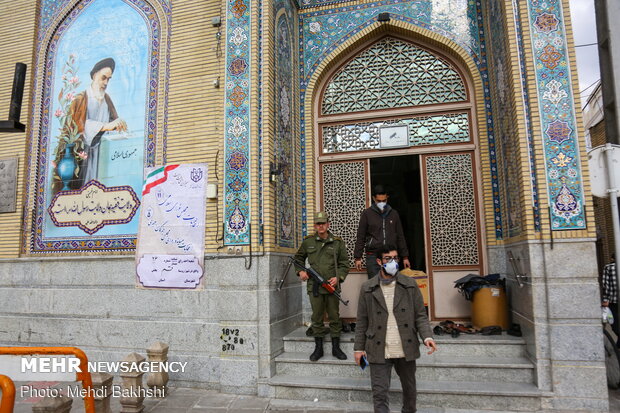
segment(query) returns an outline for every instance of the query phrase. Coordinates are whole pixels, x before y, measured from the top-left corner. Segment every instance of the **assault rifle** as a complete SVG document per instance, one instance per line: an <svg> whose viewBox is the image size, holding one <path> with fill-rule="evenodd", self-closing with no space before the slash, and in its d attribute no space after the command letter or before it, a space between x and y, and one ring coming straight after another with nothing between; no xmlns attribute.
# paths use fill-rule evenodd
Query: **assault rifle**
<svg viewBox="0 0 620 413"><path fill-rule="evenodd" d="M334 294L346 307L350 300L344 301L340 293L327 281L317 272L311 267L307 267L292 257L288 257L289 261L284 271L282 279L281 279L277 290L280 291L284 283L289 270L292 264L300 269L307 272L308 275L314 280L313 289L313 294L315 297L319 294L318 290L320 286L327 290L329 294Z"/></svg>

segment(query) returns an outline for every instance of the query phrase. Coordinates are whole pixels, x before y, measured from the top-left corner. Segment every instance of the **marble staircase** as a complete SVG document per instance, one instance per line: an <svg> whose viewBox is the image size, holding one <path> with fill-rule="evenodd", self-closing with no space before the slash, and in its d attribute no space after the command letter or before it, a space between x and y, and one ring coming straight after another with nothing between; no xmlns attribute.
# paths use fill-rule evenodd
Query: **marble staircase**
<svg viewBox="0 0 620 413"><path fill-rule="evenodd" d="M429 357L422 347L423 356L417 361L418 397L418 407L434 409L460 409L498 411L537 411L541 409L541 392L535 384L534 364L527 358L523 339L504 334L500 336L463 335L455 339L448 336L435 337L440 350ZM343 334L341 341L343 351L349 356L349 360L341 361L331 356L331 342L327 338L324 348L326 355L317 362L310 362L308 358L314 347L314 339L305 335L305 328L301 328L284 337L284 352L275 359L276 373L272 378L259 380L259 395L284 400L297 400L350 403L360 404L362 410L372 411L369 370L363 371L353 363L353 333ZM392 410L400 404L401 386L394 372L390 397Z"/></svg>

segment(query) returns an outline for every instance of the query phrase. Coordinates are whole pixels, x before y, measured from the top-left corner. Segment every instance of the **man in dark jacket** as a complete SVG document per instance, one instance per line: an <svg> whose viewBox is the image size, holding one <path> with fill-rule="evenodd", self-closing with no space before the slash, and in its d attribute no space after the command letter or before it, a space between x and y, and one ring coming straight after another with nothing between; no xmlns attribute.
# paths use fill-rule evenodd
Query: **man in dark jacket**
<svg viewBox="0 0 620 413"><path fill-rule="evenodd" d="M308 264L338 291L340 290L340 283L344 282L349 270L349 261L344 241L330 232L329 228L328 215L323 211L315 213L315 234L306 236L294 258L299 262L304 262L308 259ZM340 348L340 338L342 323L339 314L339 299L334 295L329 293L325 288L321 287L315 290L315 282L306 271L300 270L298 275L302 281L307 281L307 289L312 309L311 322L312 334L315 339L315 350L310 356L310 361L316 361L323 356L323 341L326 333L323 322L324 314L328 315L332 345L332 355L341 360L348 358Z"/></svg>
<svg viewBox="0 0 620 413"><path fill-rule="evenodd" d="M379 271L379 267L376 263L377 251L382 248L387 244L396 246L404 268L410 268L409 255L401 221L398 212L390 207L387 203L389 197L386 191L382 185L376 185L373 189L372 194L373 204L362 212L358 227L356 243L354 250L355 266L357 270L362 270L362 257L365 249L366 253L366 262L367 274L369 279L375 276Z"/></svg>
<svg viewBox="0 0 620 413"><path fill-rule="evenodd" d="M380 273L362 285L359 296L354 351L355 362L359 365L362 356L366 357L370 367L371 383L375 413L389 413L388 391L389 391L392 366L394 366L402 385L403 395L403 413L411 413L416 411L416 382L415 378L416 360L420 355L418 335L431 354L437 349L425 309L422 295L415 280L398 272L398 254L395 247L388 245L378 252L377 264L380 265Z"/></svg>

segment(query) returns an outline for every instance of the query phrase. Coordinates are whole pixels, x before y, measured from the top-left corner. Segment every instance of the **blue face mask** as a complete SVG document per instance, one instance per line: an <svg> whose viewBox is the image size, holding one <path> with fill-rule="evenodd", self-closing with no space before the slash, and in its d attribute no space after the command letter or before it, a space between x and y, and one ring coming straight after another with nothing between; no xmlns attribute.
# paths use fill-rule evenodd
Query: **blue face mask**
<svg viewBox="0 0 620 413"><path fill-rule="evenodd" d="M387 202L377 202L376 204L379 209L381 210L385 209L385 208L387 204Z"/></svg>

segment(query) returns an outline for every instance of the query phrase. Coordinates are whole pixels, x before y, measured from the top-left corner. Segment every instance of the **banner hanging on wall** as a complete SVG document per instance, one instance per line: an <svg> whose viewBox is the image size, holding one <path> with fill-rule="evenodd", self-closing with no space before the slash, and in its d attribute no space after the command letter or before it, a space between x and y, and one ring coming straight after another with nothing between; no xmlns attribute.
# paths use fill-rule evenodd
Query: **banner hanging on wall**
<svg viewBox="0 0 620 413"><path fill-rule="evenodd" d="M207 176L207 164L171 164L160 167L146 169L142 195L142 204L136 253L136 282L138 288L193 289L202 289L204 261L205 212Z"/></svg>

